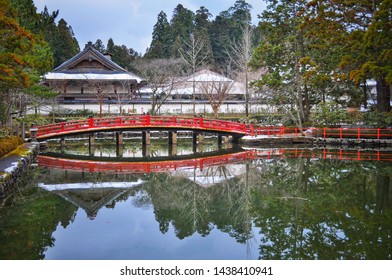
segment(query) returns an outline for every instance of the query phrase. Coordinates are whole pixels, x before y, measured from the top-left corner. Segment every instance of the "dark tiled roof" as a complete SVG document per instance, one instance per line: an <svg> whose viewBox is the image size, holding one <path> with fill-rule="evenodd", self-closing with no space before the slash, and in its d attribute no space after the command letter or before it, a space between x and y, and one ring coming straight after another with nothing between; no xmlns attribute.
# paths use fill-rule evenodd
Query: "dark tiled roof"
<svg viewBox="0 0 392 280"><path fill-rule="evenodd" d="M95 60L104 65L104 66L109 69L105 71L99 70L99 74L104 72L109 73L128 73L128 71L123 68L104 55L94 48L91 44L87 44L84 50L79 53L70 59L66 61L59 66L55 68L52 72L58 72L65 73L69 72L76 73L72 68L84 60ZM94 72L94 70L91 71Z"/></svg>

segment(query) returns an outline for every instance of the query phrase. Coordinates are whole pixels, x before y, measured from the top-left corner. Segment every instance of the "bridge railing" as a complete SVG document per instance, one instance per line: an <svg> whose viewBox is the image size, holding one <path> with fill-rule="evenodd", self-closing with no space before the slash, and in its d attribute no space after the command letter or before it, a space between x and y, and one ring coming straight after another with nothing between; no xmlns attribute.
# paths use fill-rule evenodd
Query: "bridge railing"
<svg viewBox="0 0 392 280"><path fill-rule="evenodd" d="M197 168L201 170L204 168L225 164L231 164L241 162L248 159L252 152L250 151L245 151L237 153L201 158L178 160L173 160L154 162L155 161L147 162L100 162L81 160L64 159L39 155L37 158L39 165L53 168L57 168L69 170L75 170L91 172L108 172L115 173L130 172L139 173L164 172L182 169Z"/></svg>
<svg viewBox="0 0 392 280"><path fill-rule="evenodd" d="M158 116L142 115L140 116L126 116L103 118L92 118L85 120L72 121L53 124L37 127L37 135L38 137L50 134L54 134L58 133L83 130L83 129L100 128L106 128L115 127L119 128L124 127L148 127L150 126L155 127L180 128L216 130L236 133L249 134L253 133L253 129L251 126L235 122L221 120L207 119L196 117L195 118L171 116Z"/></svg>
<svg viewBox="0 0 392 280"><path fill-rule="evenodd" d="M364 138L373 139L392 139L392 129L370 128L304 128L276 126L257 126L241 123L229 121L212 119L206 119L199 117L159 116L141 115L134 115L130 116L123 116L103 118L92 118L83 120L64 122L37 127L37 136L54 135L72 131L76 132L96 128L108 128L112 127L121 129L123 127L160 127L189 129L214 130L231 133L237 133L246 135L257 136L261 135L269 137L280 137L289 135L297 137L303 135L307 135L322 138L355 138L360 139Z"/></svg>
<svg viewBox="0 0 392 280"><path fill-rule="evenodd" d="M314 137L318 137L326 139L327 138L337 138L342 139L346 138L359 139L367 138L365 139L375 139L379 140L384 139L392 139L392 129L372 128L361 128L312 128L312 134Z"/></svg>

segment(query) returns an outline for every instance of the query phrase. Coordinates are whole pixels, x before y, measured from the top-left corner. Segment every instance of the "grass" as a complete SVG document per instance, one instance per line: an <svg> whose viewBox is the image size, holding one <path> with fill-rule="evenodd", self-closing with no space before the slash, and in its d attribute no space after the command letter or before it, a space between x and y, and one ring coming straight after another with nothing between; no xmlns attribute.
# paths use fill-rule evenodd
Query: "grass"
<svg viewBox="0 0 392 280"><path fill-rule="evenodd" d="M17 147L23 143L23 140L19 137L9 137L7 138L1 138L0 141L0 158L15 150Z"/></svg>

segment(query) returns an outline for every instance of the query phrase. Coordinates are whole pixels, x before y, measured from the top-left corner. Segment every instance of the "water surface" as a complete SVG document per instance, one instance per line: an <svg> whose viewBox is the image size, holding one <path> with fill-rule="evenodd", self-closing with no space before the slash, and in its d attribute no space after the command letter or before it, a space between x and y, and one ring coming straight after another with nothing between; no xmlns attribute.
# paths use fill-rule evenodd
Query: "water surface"
<svg viewBox="0 0 392 280"><path fill-rule="evenodd" d="M392 259L392 168L389 151L371 150L351 151L306 149L222 147L220 150L212 140L196 148L181 140L175 150L169 149L163 141L155 140L147 152L138 142L128 140L121 152L109 142L99 142L93 151L83 144L70 143L63 149L55 143L50 143L50 148L14 193L0 210L0 259L259 259Z"/></svg>

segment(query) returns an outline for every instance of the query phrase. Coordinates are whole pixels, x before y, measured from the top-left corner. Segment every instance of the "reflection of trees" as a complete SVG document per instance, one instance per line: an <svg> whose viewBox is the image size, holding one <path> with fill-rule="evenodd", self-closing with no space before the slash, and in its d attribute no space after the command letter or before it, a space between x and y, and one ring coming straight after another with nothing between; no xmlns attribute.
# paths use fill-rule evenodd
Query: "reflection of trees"
<svg viewBox="0 0 392 280"><path fill-rule="evenodd" d="M226 233L235 238L238 242L245 243L251 235L251 218L248 211L249 203L249 192L245 186L246 180L241 179L242 175L237 177L230 173L227 166L207 167L201 172L208 182L213 182L217 177L222 179L218 182L216 181L208 187L203 187L197 184L197 180L191 178L196 176L192 170L189 175L185 170L182 175L162 174L151 174L150 179L146 185L146 191L149 195L153 204L154 212L160 228L161 232L166 233L172 223L177 237L181 239L192 235L196 232L203 236L208 235L214 227Z"/></svg>
<svg viewBox="0 0 392 280"><path fill-rule="evenodd" d="M38 188L28 188L24 189L19 189L14 193L14 197L8 199L7 202L12 204L0 209L0 259L43 259L45 256L45 248L53 246L55 239L51 236L59 224L66 228L74 219L77 208L55 194L49 193ZM30 174L24 178L34 183L36 175ZM27 182L21 182L22 186Z"/></svg>
<svg viewBox="0 0 392 280"><path fill-rule="evenodd" d="M383 174L372 172L375 168L375 163L364 163L302 159L290 160L260 163L259 167L263 170L263 178L260 178L259 190L253 193L253 212L255 216L255 223L261 230L260 258L269 259L391 259L392 245L391 235L392 213L390 190L391 186L390 181L392 170L384 170Z"/></svg>

